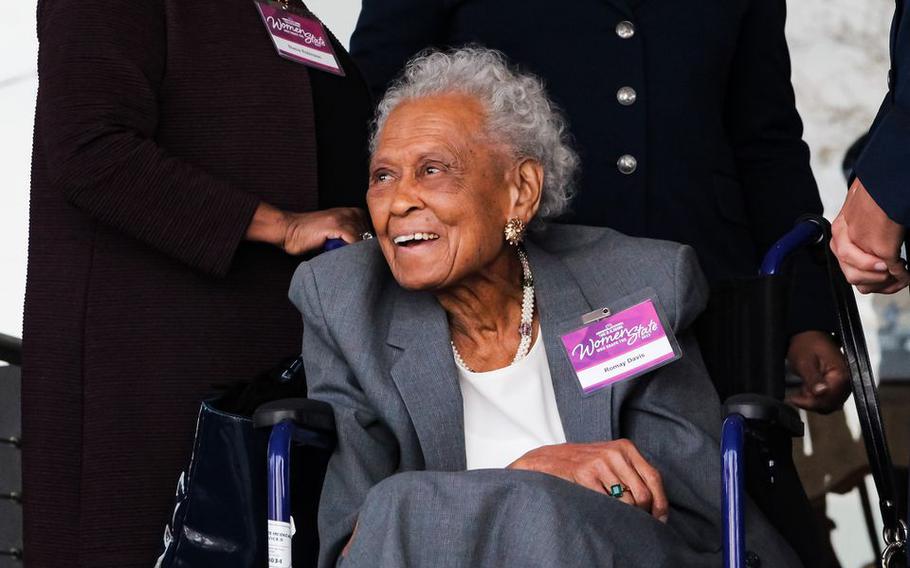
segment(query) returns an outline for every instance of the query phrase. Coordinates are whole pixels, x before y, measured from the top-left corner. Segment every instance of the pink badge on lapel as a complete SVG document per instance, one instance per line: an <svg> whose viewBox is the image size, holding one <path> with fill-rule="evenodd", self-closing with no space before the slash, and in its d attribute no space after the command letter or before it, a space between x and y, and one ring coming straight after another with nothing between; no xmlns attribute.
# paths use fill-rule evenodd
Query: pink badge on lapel
<svg viewBox="0 0 910 568"><path fill-rule="evenodd" d="M600 314L594 317L590 314L583 318L587 323L582 327L563 335L562 342L584 393L589 394L619 381L636 377L679 359L681 352L671 330L651 299L647 299L614 315L606 308L593 314Z"/></svg>

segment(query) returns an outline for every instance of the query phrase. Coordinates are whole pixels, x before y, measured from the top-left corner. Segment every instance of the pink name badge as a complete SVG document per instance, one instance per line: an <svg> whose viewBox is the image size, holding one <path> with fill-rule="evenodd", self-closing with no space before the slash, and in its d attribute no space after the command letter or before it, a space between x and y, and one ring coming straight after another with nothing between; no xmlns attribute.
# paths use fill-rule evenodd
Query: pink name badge
<svg viewBox="0 0 910 568"><path fill-rule="evenodd" d="M653 301L648 299L616 314L606 316L562 336L562 341L584 393L588 394L622 380L632 378L651 371L681 357L681 353L672 334L659 314Z"/></svg>
<svg viewBox="0 0 910 568"><path fill-rule="evenodd" d="M328 34L322 24L316 19L298 14L277 4L262 0L255 0L255 4L278 52L279 56L289 60L342 76L345 75L334 53Z"/></svg>

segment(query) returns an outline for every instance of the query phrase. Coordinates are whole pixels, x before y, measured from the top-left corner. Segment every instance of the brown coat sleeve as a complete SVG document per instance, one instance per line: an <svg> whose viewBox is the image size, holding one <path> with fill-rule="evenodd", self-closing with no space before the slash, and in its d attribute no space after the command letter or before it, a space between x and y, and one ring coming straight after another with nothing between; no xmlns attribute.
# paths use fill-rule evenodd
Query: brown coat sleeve
<svg viewBox="0 0 910 568"><path fill-rule="evenodd" d="M158 102L166 69L166 37L165 12L160 0L44 0L39 11L39 93L40 136L47 158L47 167L53 185L64 193L68 201L98 221L114 227L176 259L205 272L218 275L226 273L260 199L185 162L172 156L154 140L159 121ZM205 128L205 124L185 124L188 129Z"/></svg>

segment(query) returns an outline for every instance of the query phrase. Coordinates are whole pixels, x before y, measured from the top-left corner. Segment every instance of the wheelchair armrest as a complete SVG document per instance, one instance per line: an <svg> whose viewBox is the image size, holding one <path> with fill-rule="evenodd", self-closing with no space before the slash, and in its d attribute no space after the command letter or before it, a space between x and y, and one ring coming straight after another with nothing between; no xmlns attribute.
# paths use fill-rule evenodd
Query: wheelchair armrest
<svg viewBox="0 0 910 568"><path fill-rule="evenodd" d="M796 409L780 401L768 396L753 394L740 394L729 397L724 404L724 417L734 414L742 415L749 422L761 422L769 425L778 426L792 437L800 437L804 435L804 426Z"/></svg>
<svg viewBox="0 0 910 568"><path fill-rule="evenodd" d="M271 427L287 419L291 420L297 427L319 433L335 435L335 422L332 407L327 403L320 401L304 398L289 398L268 402L258 407L253 416L253 423L255 428L262 428Z"/></svg>

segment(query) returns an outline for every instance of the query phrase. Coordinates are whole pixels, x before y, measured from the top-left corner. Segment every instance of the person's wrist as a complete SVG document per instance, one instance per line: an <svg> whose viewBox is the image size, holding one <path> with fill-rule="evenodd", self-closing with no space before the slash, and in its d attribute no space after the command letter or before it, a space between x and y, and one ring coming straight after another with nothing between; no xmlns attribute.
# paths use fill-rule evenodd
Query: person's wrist
<svg viewBox="0 0 910 568"><path fill-rule="evenodd" d="M268 243L283 250L290 221L289 214L283 211L263 202L257 208L246 234L246 238L251 241Z"/></svg>

